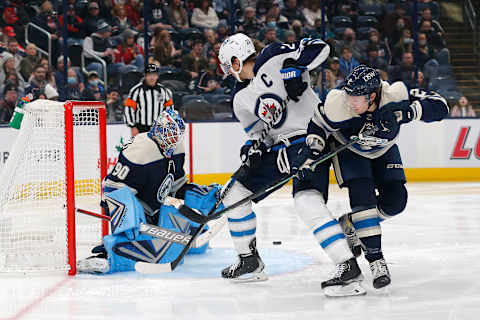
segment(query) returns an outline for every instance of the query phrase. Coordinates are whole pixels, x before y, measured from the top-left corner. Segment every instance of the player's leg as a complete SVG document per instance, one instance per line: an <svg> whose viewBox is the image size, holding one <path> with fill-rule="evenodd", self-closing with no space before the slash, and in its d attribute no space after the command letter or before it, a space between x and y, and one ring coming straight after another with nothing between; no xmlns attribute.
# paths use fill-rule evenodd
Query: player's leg
<svg viewBox="0 0 480 320"><path fill-rule="evenodd" d="M342 294L337 295L353 295L364 294L365 290L359 286L353 287L347 291L345 287L351 282L363 280L360 269L346 241L341 227L325 204L328 196L328 183L330 162L318 165L311 176L301 180L294 179L293 184L293 191L295 207L298 214L305 224L311 229L313 234L325 252L337 266L337 270L332 279L322 282L322 289L331 290L335 290L335 292L329 292L325 291L326 294L334 294L340 290L332 287L340 287Z"/></svg>

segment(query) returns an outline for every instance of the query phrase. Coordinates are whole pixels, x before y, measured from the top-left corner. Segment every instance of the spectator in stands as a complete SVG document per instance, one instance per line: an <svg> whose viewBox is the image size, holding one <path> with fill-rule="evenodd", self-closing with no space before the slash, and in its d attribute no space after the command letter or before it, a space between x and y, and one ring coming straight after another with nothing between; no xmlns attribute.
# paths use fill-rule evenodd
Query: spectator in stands
<svg viewBox="0 0 480 320"><path fill-rule="evenodd" d="M267 46L272 43L281 43L281 42L277 37L277 29L275 26L269 25L267 24L266 28L265 29L264 41L263 42L265 46Z"/></svg>
<svg viewBox="0 0 480 320"><path fill-rule="evenodd" d="M446 48L446 43L442 36L443 35L439 32L435 32L434 28L432 26L431 22L427 20L426 20L421 23L420 27L420 31L426 33L428 39L428 43L433 47L435 51L439 51L444 48Z"/></svg>
<svg viewBox="0 0 480 320"><path fill-rule="evenodd" d="M391 68L389 74L389 78L391 82L400 81L408 82L412 79L411 75L414 70L415 72L414 60L412 52L404 52L402 56L402 63Z"/></svg>
<svg viewBox="0 0 480 320"><path fill-rule="evenodd" d="M423 69L424 66L429 60L434 59L434 51L432 47L428 45L428 40L426 34L423 32L419 32L418 35L418 56L417 63L420 69Z"/></svg>
<svg viewBox="0 0 480 320"><path fill-rule="evenodd" d="M53 69L54 70L53 66L50 65L48 59L46 58L41 58L39 63L46 71L46 75L45 75L47 82L48 83L50 83L55 89L56 87L56 83Z"/></svg>
<svg viewBox="0 0 480 320"><path fill-rule="evenodd" d="M328 92L329 91L337 87L335 77L330 69L324 69L325 88L322 87L323 78L322 73L323 72L319 71L317 77L316 84L314 87L314 91L320 96L318 97L324 98ZM324 91L322 90L325 89Z"/></svg>
<svg viewBox="0 0 480 320"><path fill-rule="evenodd" d="M130 29L125 29L122 33L122 38L123 42L117 46L117 47L114 51L114 63L122 63L128 65L135 66L135 70L142 71L144 67L144 52L142 48L136 44L135 39L136 32Z"/></svg>
<svg viewBox="0 0 480 320"><path fill-rule="evenodd" d="M450 116L453 117L476 117L476 113L472 105L465 96L463 96L458 100L457 104L455 104L451 110Z"/></svg>
<svg viewBox="0 0 480 320"><path fill-rule="evenodd" d="M110 24L112 29L112 36L116 36L122 34L124 30L131 28L131 23L128 18L126 14L125 7L122 5L117 4L113 7L112 12L112 16L110 20Z"/></svg>
<svg viewBox="0 0 480 320"><path fill-rule="evenodd" d="M20 83L20 79L18 77L17 73L8 73L4 81L0 86L0 98L3 97L3 92L6 86L8 85L12 85L16 88L19 97L22 97L24 93L24 83L22 78Z"/></svg>
<svg viewBox="0 0 480 320"><path fill-rule="evenodd" d="M7 85L4 89L3 94L3 98L0 102L0 123L8 123L13 115L16 105L18 98L18 93L16 89L13 85Z"/></svg>
<svg viewBox="0 0 480 320"><path fill-rule="evenodd" d="M344 47L348 47L352 53L354 58L358 61L362 60L363 54L365 48L361 46L361 44L356 41L356 35L355 31L351 28L346 28L343 35L343 40L337 42L336 48L336 52L342 52L342 48Z"/></svg>
<svg viewBox="0 0 480 320"><path fill-rule="evenodd" d="M3 83L7 77L7 75L12 73L16 74L18 79L20 79L20 83L23 90L24 86L24 80L20 73L15 69L15 60L14 56L7 51L8 52L3 52L0 62L0 83Z"/></svg>
<svg viewBox="0 0 480 320"><path fill-rule="evenodd" d="M294 31L290 30L289 30L285 32L285 43L292 44L296 42L296 35Z"/></svg>
<svg viewBox="0 0 480 320"><path fill-rule="evenodd" d="M180 64L181 60L180 55L181 57L182 50L177 50L175 47L168 30L163 30L158 27L155 31L155 36L152 40L153 54L153 58L162 66L176 66Z"/></svg>
<svg viewBox="0 0 480 320"><path fill-rule="evenodd" d="M255 38L261 28L261 24L260 23L256 17L255 13L255 9L252 7L245 7L243 15L238 24L239 24L237 30L238 31L243 33L247 35L252 38Z"/></svg>
<svg viewBox="0 0 480 320"><path fill-rule="evenodd" d="M204 30L204 36L206 40L206 42L203 47L203 55L207 60L210 56L214 55L213 50L214 45L218 42L218 35L215 30L211 29L212 28L208 28Z"/></svg>
<svg viewBox="0 0 480 320"><path fill-rule="evenodd" d="M203 56L202 52L203 48L203 42L200 40L194 40L192 52L184 56L182 60L182 69L189 73L192 79L197 79L200 72L206 69L208 62Z"/></svg>
<svg viewBox="0 0 480 320"><path fill-rule="evenodd" d="M65 100L69 99L74 100L82 100L82 99L84 95L83 93L85 89L85 85L78 77L76 72L73 68L69 68L68 71L67 85L66 85L65 89L60 92L59 93L62 98L63 96ZM63 88L59 86L59 90Z"/></svg>
<svg viewBox="0 0 480 320"><path fill-rule="evenodd" d="M26 7L22 2L18 1L0 1L1 4L0 9L1 17L0 26L6 26L3 33L8 34L8 37L15 37L23 44L25 43L24 38L25 31L25 27L30 21L30 19Z"/></svg>
<svg viewBox="0 0 480 320"><path fill-rule="evenodd" d="M417 72L417 79L415 82L415 72L414 70L411 74L411 78L410 79L407 83L413 88L413 87L425 89L428 89L428 82L425 78L424 73L420 71Z"/></svg>
<svg viewBox="0 0 480 320"><path fill-rule="evenodd" d="M381 40L379 32L375 28L371 28L369 32L369 36L368 43L370 45L372 44L377 46L379 50L378 51L378 56L384 60L385 60L388 66L391 62L391 54L384 41Z"/></svg>
<svg viewBox="0 0 480 320"><path fill-rule="evenodd" d="M330 61L329 65L329 69L332 71L332 75L334 79L336 86L337 86L342 82L343 82L345 76L342 73L340 69L340 61L338 57L333 57Z"/></svg>
<svg viewBox="0 0 480 320"><path fill-rule="evenodd" d="M62 54L57 60L57 68L55 72L54 73L55 83L60 97L63 98L67 95L65 89L68 83L68 79L65 79L64 68L64 57ZM69 58L67 58L67 64L68 72L70 72L70 68L71 69L75 71L78 82L83 84L84 78L82 73L80 70L71 68L71 62ZM67 78L69 77L67 73Z"/></svg>
<svg viewBox="0 0 480 320"><path fill-rule="evenodd" d="M191 18L191 22L192 26L200 28L214 28L218 27L219 19L214 9L210 4L209 0L200 0L197 4L193 11L192 17Z"/></svg>
<svg viewBox="0 0 480 320"><path fill-rule="evenodd" d="M315 29L315 21L318 19L322 20L321 19L322 15L321 4L320 6L320 1L314 0L305 0L304 3L304 7L303 12L302 12L305 18L305 28L311 30ZM325 14L325 22L328 22L327 17Z"/></svg>
<svg viewBox="0 0 480 320"><path fill-rule="evenodd" d="M222 77L216 73L217 67L217 62L213 57L208 60L208 65L206 71L202 72L199 78L198 82L197 87L200 91L200 93L207 94L223 94L223 89L219 86L222 81Z"/></svg>
<svg viewBox="0 0 480 320"><path fill-rule="evenodd" d="M30 78L28 85L25 91L26 94L31 93L32 93L37 90L44 91L46 84L48 83L46 77L47 71L43 66L39 64L35 68L31 77Z"/></svg>
<svg viewBox="0 0 480 320"><path fill-rule="evenodd" d="M53 9L53 4L49 1L44 1L40 7L40 13L32 19L33 23L45 30L50 34L51 42L52 57L56 59L60 51L60 45L59 38L61 35L61 31L56 14ZM44 38L44 35L37 32L35 34L35 39L39 42L36 42L37 46L41 48L46 51L48 51L47 42L48 44L48 39ZM37 40L37 36L39 37ZM43 46L41 45L46 44Z"/></svg>
<svg viewBox="0 0 480 320"><path fill-rule="evenodd" d="M28 79L32 73L34 69L35 66L40 63L40 58L37 51L36 45L32 43L29 43L26 47L26 57L23 58L20 63L20 73L24 79Z"/></svg>
<svg viewBox="0 0 480 320"><path fill-rule="evenodd" d="M105 90L97 72L95 71L90 71L88 74L86 89L83 92L83 100L89 101L87 100L101 101L105 100Z"/></svg>
<svg viewBox="0 0 480 320"><path fill-rule="evenodd" d="M340 67L340 71L344 79L347 75L351 74L350 73L353 69L354 68L360 64L353 56L352 51L349 46L346 46L341 49L342 56L339 61Z"/></svg>
<svg viewBox="0 0 480 320"><path fill-rule="evenodd" d="M231 18L231 14L234 13L237 8L237 4L236 3L231 3L235 1L215 0L211 0L211 4L212 6L215 10L219 19L223 19L230 20Z"/></svg>
<svg viewBox="0 0 480 320"><path fill-rule="evenodd" d="M14 63L15 69L16 71L20 71L20 64L23 58L24 57L20 54L18 41L14 38L9 38L7 44L7 52L11 54L14 58Z"/></svg>
<svg viewBox="0 0 480 320"><path fill-rule="evenodd" d="M302 24L299 20L294 20L292 23L292 30L294 31L296 38L297 39L301 39L307 37L307 36L304 32L304 30Z"/></svg>
<svg viewBox="0 0 480 320"><path fill-rule="evenodd" d="M143 17L141 17L139 18L139 22L134 28L134 30L138 32L136 39L137 39L136 42L140 47L144 48L145 35L144 28L144 21Z"/></svg>
<svg viewBox="0 0 480 320"><path fill-rule="evenodd" d="M95 1L93 1L89 3L88 8L88 14L84 22L84 33L87 37L98 31L97 28L98 22L101 18L100 13L100 9L99 4Z"/></svg>
<svg viewBox="0 0 480 320"><path fill-rule="evenodd" d="M141 16L140 12L143 6L143 2L141 3L140 4L140 0L126 0L124 4L128 19L129 19L133 27L140 23L140 16Z"/></svg>
<svg viewBox="0 0 480 320"><path fill-rule="evenodd" d="M363 63L373 68L381 70L386 71L387 67L387 65L386 61L379 57L379 50L377 45L373 44L369 44L367 47L366 53L366 57Z"/></svg>
<svg viewBox="0 0 480 320"><path fill-rule="evenodd" d="M167 9L167 13L168 19L171 25L176 29L183 29L188 28L190 27L188 17L188 15L185 9L182 5L181 0L170 0L169 5Z"/></svg>
<svg viewBox="0 0 480 320"><path fill-rule="evenodd" d="M290 23L291 23L295 20L300 20L303 24L306 20L305 17L302 12L297 6L297 0L285 0L284 3L285 7L281 10L281 14L287 18Z"/></svg>
<svg viewBox="0 0 480 320"><path fill-rule="evenodd" d="M229 27L228 26L227 21L222 19L223 20L220 20L216 29L216 30L218 37L218 41L223 42L228 36Z"/></svg>
<svg viewBox="0 0 480 320"><path fill-rule="evenodd" d="M274 22L274 25L278 28L288 29L289 27L289 23L288 18L281 14L281 10L279 5L278 2L274 2L269 8L270 8L267 12L264 20L267 25L270 22ZM284 34L280 35L277 32L277 37L281 38Z"/></svg>
<svg viewBox="0 0 480 320"><path fill-rule="evenodd" d="M67 25L68 37L67 41L69 45L74 44L82 44L85 36L85 31L83 25L84 22L82 18L76 14L75 6L71 4L67 8ZM59 20L59 24L63 29L63 15L59 15L58 20Z"/></svg>
<svg viewBox="0 0 480 320"><path fill-rule="evenodd" d="M151 5L150 9L152 13L149 17L150 28L153 30L157 28L160 28L164 29L168 28L172 28L168 21L165 5L163 0L154 0L152 5Z"/></svg>
<svg viewBox="0 0 480 320"><path fill-rule="evenodd" d="M278 4L272 0L258 0L260 1L256 1L255 8L256 6L256 15L261 23L265 22L268 11L271 10L272 6L278 6Z"/></svg>
<svg viewBox="0 0 480 320"><path fill-rule="evenodd" d="M383 27L383 31L388 38L391 39L392 33L396 30L400 33L403 28L411 29L412 26L411 19L405 15L406 13L405 9L403 6L403 4L397 3L393 12L389 14L385 17ZM399 35L398 38L390 43L395 43L398 41Z"/></svg>
<svg viewBox="0 0 480 320"><path fill-rule="evenodd" d="M393 64L400 64L402 60L403 54L403 53L408 52L412 52L413 50L413 45L414 41L412 37L411 36L411 31L407 28L403 29L401 37L395 45L393 49Z"/></svg>
<svg viewBox="0 0 480 320"><path fill-rule="evenodd" d="M425 7L422 12L422 22L425 21L430 21L431 25L436 33L441 37L446 33L438 21L433 19L431 9L427 7Z"/></svg>
<svg viewBox="0 0 480 320"><path fill-rule="evenodd" d="M113 86L108 89L106 100L107 120L109 122L123 122L124 118L124 108L118 88Z"/></svg>

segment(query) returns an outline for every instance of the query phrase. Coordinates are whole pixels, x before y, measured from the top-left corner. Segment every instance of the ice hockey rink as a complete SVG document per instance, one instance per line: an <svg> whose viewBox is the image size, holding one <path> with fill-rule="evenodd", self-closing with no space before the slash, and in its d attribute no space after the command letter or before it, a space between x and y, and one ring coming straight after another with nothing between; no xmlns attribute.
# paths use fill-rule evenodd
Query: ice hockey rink
<svg viewBox="0 0 480 320"><path fill-rule="evenodd" d="M320 288L320 283L331 275L333 267L311 234L295 215L289 186L284 188L256 206L258 226L257 233L258 245L270 278L268 282L241 284L233 284L218 277L220 270L236 260L226 229L210 243L211 248L203 256L188 256L184 264L172 273L160 275L140 275L135 272L102 276L82 275L71 277L61 274L0 275L0 319L237 319L241 320L258 319L436 319L480 319L480 282L478 275L480 268L480 183L408 183L409 199L406 211L399 216L382 224L384 253L392 275L392 283L386 291L373 290L368 265L363 257L359 261L366 278L364 284L368 295L345 298L326 298ZM333 184L328 205L337 216L349 210L346 194ZM281 245L273 245L272 241L281 241Z"/></svg>

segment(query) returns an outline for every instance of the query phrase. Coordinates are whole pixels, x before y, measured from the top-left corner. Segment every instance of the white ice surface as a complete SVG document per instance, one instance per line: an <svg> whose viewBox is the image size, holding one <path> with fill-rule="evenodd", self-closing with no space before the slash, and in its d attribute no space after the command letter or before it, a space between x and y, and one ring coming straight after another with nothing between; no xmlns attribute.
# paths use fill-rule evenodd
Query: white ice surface
<svg viewBox="0 0 480 320"><path fill-rule="evenodd" d="M256 206L258 226L258 246L266 264L269 281L260 283L232 284L218 277L220 270L236 259L226 229L211 244L211 249L203 256L191 256L174 273L163 275L140 275L133 272L103 276L82 275L69 277L62 274L36 275L0 275L0 319L236 319L241 320L262 319L423 319L480 319L480 281L478 276L480 269L480 183L444 184L408 184L409 202L406 211L399 216L382 224L384 253L392 275L392 283L388 290L380 291L373 289L367 263L362 257L359 261L365 276L366 296L345 298L325 298L320 289L320 283L329 277L334 268L311 234L296 217L288 186ZM329 206L338 215L348 210L346 193L332 185ZM273 245L271 241L282 241L281 245Z"/></svg>

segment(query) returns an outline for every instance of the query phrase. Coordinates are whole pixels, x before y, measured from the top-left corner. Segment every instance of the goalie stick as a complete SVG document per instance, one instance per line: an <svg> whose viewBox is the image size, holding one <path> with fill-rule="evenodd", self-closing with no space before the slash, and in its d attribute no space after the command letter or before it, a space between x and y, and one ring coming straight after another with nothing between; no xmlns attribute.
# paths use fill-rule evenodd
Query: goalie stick
<svg viewBox="0 0 480 320"><path fill-rule="evenodd" d="M257 198L273 190L289 181L291 179L298 176L296 174L291 174L286 177L276 182L272 185L268 186L245 198L236 202L229 206L213 214L205 216L202 215L193 209L185 205L181 205L178 210L181 214L190 220L199 223L206 223L221 216L226 212L239 206L247 202ZM354 144L361 139L357 136L353 136L348 143L332 151L326 155L314 161L308 165L312 171L316 169L314 168L321 163L331 158L340 152L346 149ZM364 133L367 134L373 133L377 130L372 130Z"/></svg>
<svg viewBox="0 0 480 320"><path fill-rule="evenodd" d="M189 249L194 243L201 232L208 222L214 219L207 219L203 222L199 222L200 224L196 232L192 235L192 239L185 246L176 259L169 263L162 263L154 264L143 262L136 262L135 267L136 271L140 273L152 274L159 273L170 272L174 270L185 256ZM266 123L265 127L262 131L260 139L256 140L251 147L255 150L257 150L275 124L278 117L280 117L286 108L289 99L288 97L283 102L280 109L276 110L272 116L272 120ZM222 191L217 201L206 217L213 215L220 205L225 197L231 189L236 180L234 174ZM247 165L245 161L241 166ZM179 211L185 205L181 205ZM218 215L215 219L217 219Z"/></svg>

